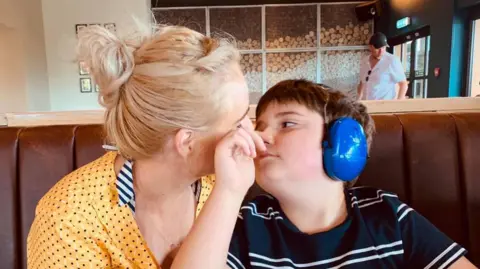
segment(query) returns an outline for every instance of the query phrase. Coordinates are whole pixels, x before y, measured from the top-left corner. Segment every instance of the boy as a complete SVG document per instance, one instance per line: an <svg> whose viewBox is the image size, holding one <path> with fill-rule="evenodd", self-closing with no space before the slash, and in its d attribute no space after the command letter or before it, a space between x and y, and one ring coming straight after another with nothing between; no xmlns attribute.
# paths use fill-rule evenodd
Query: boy
<svg viewBox="0 0 480 269"><path fill-rule="evenodd" d="M323 157L325 147L324 138L329 134L327 129L330 123L339 118L352 117L363 127L369 149L374 129L374 124L364 105L324 86L303 80L288 80L279 83L272 88L260 99L256 112L256 129L264 140L267 150L255 159L256 181L269 195L259 196L241 208L228 253L227 264L231 269L250 268L444 268L476 268L464 257L466 251L443 234L418 213L402 202L392 193L365 187L352 188L354 181L346 182L332 179L325 171Z"/></svg>
<svg viewBox="0 0 480 269"><path fill-rule="evenodd" d="M374 124L364 105L324 86L303 80L288 80L279 83L267 91L258 104L256 112L256 135L249 124L242 124L232 135L227 148L230 158L217 158L216 163L216 184L195 224L174 260L173 269L220 269L275 268L282 269L305 268L311 269L338 268L354 269L363 268L477 268L464 257L466 251L439 231L424 218L398 199L394 194L367 187L352 188L356 178L363 168L374 131ZM244 195L253 182L254 161L255 163L255 180L269 195L260 196L241 207ZM355 145L341 155L328 155L333 148L342 149L346 141ZM345 123L352 123L347 129L340 129ZM332 160L342 165L332 167ZM243 150L244 154L237 155L239 149ZM345 156L339 160L333 156Z"/></svg>

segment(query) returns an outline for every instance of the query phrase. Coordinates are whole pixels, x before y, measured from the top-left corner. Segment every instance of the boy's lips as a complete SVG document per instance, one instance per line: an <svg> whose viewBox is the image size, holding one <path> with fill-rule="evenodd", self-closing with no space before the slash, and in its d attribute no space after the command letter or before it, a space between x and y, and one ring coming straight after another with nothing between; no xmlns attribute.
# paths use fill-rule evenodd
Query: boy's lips
<svg viewBox="0 0 480 269"><path fill-rule="evenodd" d="M259 159L263 159L269 157L279 157L278 155L271 153L267 151L265 152L260 153L258 157Z"/></svg>

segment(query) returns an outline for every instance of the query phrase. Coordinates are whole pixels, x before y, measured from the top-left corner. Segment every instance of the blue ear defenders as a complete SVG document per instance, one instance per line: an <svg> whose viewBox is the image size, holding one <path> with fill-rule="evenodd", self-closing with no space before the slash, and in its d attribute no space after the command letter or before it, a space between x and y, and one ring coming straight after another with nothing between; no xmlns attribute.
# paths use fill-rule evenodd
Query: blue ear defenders
<svg viewBox="0 0 480 269"><path fill-rule="evenodd" d="M348 117L340 118L330 123L325 133L325 138L323 142L323 160L324 168L328 176L333 179L348 182L357 178L363 170L366 164L368 156L368 147L365 134L363 128L359 122L352 118Z"/></svg>

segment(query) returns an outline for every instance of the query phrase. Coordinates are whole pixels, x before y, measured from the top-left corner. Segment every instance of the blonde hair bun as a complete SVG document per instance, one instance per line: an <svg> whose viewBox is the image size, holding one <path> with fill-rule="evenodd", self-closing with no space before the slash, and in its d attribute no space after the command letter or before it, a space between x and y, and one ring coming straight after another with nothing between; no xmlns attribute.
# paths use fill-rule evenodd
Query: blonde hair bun
<svg viewBox="0 0 480 269"><path fill-rule="evenodd" d="M150 156L162 150L165 138L179 128L189 128L195 130L206 130L215 123L229 102L224 102L227 92L218 91L218 84L228 79L230 74L235 72L232 66L239 64L240 54L231 41L226 39L214 39L187 28L178 26L162 26L151 32L138 32L126 39L121 39L107 29L97 26L91 26L79 32L79 42L77 47L78 59L84 63L94 80L100 86L99 101L106 109L105 126L108 140L115 145L125 157L137 159Z"/></svg>
<svg viewBox="0 0 480 269"><path fill-rule="evenodd" d="M102 105L108 108L116 104L118 98L120 86L121 88L130 77L133 71L135 65L133 52L134 48L128 46L114 34L103 27L97 26L91 26L82 30L79 34L79 40L77 48L78 59L83 62L88 69L94 80L101 89L102 101Z"/></svg>

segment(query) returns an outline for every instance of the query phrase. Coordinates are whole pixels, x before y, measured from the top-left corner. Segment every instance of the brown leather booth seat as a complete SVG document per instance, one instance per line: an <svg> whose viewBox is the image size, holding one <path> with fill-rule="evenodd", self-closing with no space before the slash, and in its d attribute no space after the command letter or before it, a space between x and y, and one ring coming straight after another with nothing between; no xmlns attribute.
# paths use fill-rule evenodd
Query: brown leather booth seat
<svg viewBox="0 0 480 269"><path fill-rule="evenodd" d="M374 186L397 193L399 197L426 217L440 229L469 250L470 259L480 266L480 157L480 112L450 114L428 113L388 115L374 115L377 130L368 165L358 184ZM102 148L103 137L101 126L57 126L26 128L0 128L0 221L0 269L26 268L26 238L33 219L36 205L40 198L64 175L100 156L104 152Z"/></svg>

